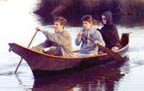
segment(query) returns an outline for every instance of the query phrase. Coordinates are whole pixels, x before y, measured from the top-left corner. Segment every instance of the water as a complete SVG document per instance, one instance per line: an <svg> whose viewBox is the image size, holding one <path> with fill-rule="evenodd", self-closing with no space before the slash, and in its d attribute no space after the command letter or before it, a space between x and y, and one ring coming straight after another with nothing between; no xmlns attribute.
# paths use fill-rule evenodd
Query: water
<svg viewBox="0 0 144 91"><path fill-rule="evenodd" d="M14 74L15 69L20 59L20 57L13 53L8 53L8 47L9 49L8 43L13 42L15 42L25 46L27 46L31 38L35 31L35 27L40 26L41 26L41 28L46 29L52 32L52 28L42 27L39 23L36 18L38 17L32 14L32 10L36 8L34 7L37 2L34 0L1 0L0 3L0 12L1 10L0 19L0 32L1 30L0 37L1 46L0 49L0 91L143 91L144 87L143 88L144 80L144 42L143 44L144 38L144 27L136 27L130 28L119 26L118 25L119 32L120 34L126 32L132 32L130 36L130 42L128 54L128 60L123 65L119 65L115 63L110 63L105 65L101 65L97 67L93 67L86 70L66 73L53 76L49 76L46 78L34 80L34 78L30 69L26 62L24 60L18 71L17 75ZM35 45L45 40L45 37L40 33L38 33L33 42L31 46ZM81 28L79 27L67 27L67 29L72 35L75 40L76 35ZM73 49L77 49L80 47L76 47L73 40Z"/></svg>

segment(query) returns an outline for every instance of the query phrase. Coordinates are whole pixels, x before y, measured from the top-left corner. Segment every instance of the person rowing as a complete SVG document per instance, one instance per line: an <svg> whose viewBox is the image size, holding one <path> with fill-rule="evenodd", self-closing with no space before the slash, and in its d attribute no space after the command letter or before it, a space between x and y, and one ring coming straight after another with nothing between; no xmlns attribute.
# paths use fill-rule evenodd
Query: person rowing
<svg viewBox="0 0 144 91"><path fill-rule="evenodd" d="M50 53L51 55L50 51L51 53L51 50L55 50L55 54L54 55L58 56L71 57L73 56L72 47L72 41L70 33L64 29L64 28L66 24L66 19L63 17L56 17L54 20L54 25L55 33L50 33L47 31L42 30L38 28L36 30L43 33L45 35L46 39L47 40L42 43L32 48L34 50L39 51L43 51L44 49L49 47L50 48L47 52L46 50L46 53Z"/></svg>
<svg viewBox="0 0 144 91"><path fill-rule="evenodd" d="M93 27L93 17L90 15L85 15L81 18L83 25L83 29L82 29L80 33L79 31L77 38L75 39L75 43L77 46L81 45L80 52L78 55L79 56L86 56L97 55L98 53L98 48L97 44L104 46L105 46L105 45L104 41L100 32ZM94 40L94 42L89 40L87 37L88 37ZM82 36L85 35L87 36Z"/></svg>

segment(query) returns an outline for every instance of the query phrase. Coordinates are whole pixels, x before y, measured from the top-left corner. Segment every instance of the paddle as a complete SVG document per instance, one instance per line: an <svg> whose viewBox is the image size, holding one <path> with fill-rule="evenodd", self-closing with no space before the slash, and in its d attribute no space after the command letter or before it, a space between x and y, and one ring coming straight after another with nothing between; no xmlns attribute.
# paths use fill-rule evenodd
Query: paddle
<svg viewBox="0 0 144 91"><path fill-rule="evenodd" d="M32 43L32 42L34 39L38 31L36 29L36 31L33 36L30 42L27 47L28 49ZM23 59L22 56L20 60L20 61L17 67L16 66L15 75L19 67L20 66Z"/></svg>
<svg viewBox="0 0 144 91"><path fill-rule="evenodd" d="M114 52L111 50L99 44L95 44L98 46L103 50L110 56L116 60L120 62L123 62L124 60L118 53ZM96 40L91 39L91 38L84 34L81 35L85 37L88 39L93 42Z"/></svg>

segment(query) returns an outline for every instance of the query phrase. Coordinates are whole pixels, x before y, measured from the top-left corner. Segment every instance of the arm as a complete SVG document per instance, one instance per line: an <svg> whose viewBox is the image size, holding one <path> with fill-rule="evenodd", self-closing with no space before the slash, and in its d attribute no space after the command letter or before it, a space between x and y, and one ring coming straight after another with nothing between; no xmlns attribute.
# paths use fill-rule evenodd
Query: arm
<svg viewBox="0 0 144 91"><path fill-rule="evenodd" d="M40 30L37 26L36 31L42 32L45 36L46 36L47 40L55 43L59 45L66 45L67 43L66 44L65 40L70 39L70 34L66 32L65 33L67 34L59 35L55 33L50 33L47 31Z"/></svg>
<svg viewBox="0 0 144 91"><path fill-rule="evenodd" d="M97 40L93 41L96 43L94 44L99 44L100 45L105 46L105 43L101 34L98 30L95 35L95 39Z"/></svg>
<svg viewBox="0 0 144 91"><path fill-rule="evenodd" d="M54 33L50 33L47 31L42 31L42 32L46 37L47 39L59 45L66 45L66 44L65 40L69 39L70 36L69 33L65 33L64 35L59 35Z"/></svg>
<svg viewBox="0 0 144 91"><path fill-rule="evenodd" d="M80 44L82 40L82 34L84 33L80 32L77 36L76 41L75 39L75 43L77 46L80 45Z"/></svg>
<svg viewBox="0 0 144 91"><path fill-rule="evenodd" d="M45 42L38 44L38 45L31 48L33 50L38 51L42 50L47 47L50 47L52 43L51 42L46 40Z"/></svg>
<svg viewBox="0 0 144 91"><path fill-rule="evenodd" d="M119 37L117 28L115 26L111 29L113 30L111 34L112 38L111 36L112 45L113 47L117 47L116 46L120 48L121 46Z"/></svg>

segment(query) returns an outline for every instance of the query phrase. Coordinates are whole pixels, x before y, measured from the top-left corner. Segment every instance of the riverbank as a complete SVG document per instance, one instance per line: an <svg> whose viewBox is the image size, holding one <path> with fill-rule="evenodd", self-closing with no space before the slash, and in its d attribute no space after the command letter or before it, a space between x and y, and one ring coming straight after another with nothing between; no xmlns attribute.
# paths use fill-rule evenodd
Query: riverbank
<svg viewBox="0 0 144 91"><path fill-rule="evenodd" d="M139 25L144 25L143 20L144 22L144 1L142 0L41 0L41 3L40 1L38 5L37 3L37 9L33 12L41 18L38 20L42 21L40 22L45 25L54 23L53 22L53 17L58 16L63 16L68 20L69 24L69 25L76 26L81 24L81 22L80 20L82 16L86 14L90 14L96 19L100 21L101 19L100 15L101 17L102 12L107 11L111 11L113 15L113 20L115 24L128 25L130 21L134 23L130 26L136 26L133 24L140 23Z"/></svg>

